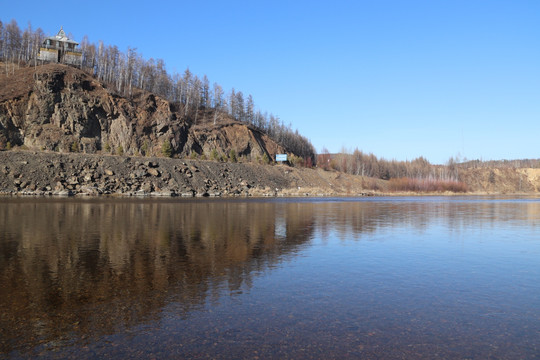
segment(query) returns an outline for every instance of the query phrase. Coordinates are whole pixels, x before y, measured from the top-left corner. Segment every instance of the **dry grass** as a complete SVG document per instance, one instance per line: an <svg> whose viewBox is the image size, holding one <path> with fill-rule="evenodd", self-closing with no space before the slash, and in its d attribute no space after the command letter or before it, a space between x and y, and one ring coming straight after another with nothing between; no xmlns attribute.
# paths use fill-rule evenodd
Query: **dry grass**
<svg viewBox="0 0 540 360"><path fill-rule="evenodd" d="M415 179L403 177L405 178L394 179L390 179L388 185L390 191L402 191L425 192L447 192L464 193L468 191L467 185L462 182L450 180L424 179Z"/></svg>

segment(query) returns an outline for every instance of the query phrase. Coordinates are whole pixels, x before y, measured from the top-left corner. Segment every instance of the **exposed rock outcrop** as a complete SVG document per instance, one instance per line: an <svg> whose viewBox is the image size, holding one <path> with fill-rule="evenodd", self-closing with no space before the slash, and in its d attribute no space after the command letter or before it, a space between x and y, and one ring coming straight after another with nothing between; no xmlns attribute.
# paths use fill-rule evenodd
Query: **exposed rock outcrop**
<svg viewBox="0 0 540 360"><path fill-rule="evenodd" d="M0 151L10 146L25 146L32 150L46 150L63 152L106 153L121 153L127 155L160 155L163 144L167 142L171 144L172 156L187 157L194 154L209 156L214 152L225 157L233 150L237 155L255 159L266 155L271 159L275 153L282 153L286 150L261 132L245 124L227 119L216 124L206 123L202 126L192 126L190 119L185 118L175 105L153 94L136 90L130 99L118 96L110 91L105 86L83 71L61 64L50 64L32 68L21 68L8 77L0 75Z"/></svg>

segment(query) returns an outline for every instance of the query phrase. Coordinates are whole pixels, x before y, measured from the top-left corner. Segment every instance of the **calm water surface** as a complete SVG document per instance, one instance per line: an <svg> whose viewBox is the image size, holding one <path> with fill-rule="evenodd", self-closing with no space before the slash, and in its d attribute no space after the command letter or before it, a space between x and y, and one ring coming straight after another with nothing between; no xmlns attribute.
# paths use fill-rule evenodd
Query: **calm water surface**
<svg viewBox="0 0 540 360"><path fill-rule="evenodd" d="M274 358L453 359L531 359L540 357L540 203L539 199L430 198L221 200L71 200L4 199L0 200L0 357L11 358L235 358Z"/></svg>

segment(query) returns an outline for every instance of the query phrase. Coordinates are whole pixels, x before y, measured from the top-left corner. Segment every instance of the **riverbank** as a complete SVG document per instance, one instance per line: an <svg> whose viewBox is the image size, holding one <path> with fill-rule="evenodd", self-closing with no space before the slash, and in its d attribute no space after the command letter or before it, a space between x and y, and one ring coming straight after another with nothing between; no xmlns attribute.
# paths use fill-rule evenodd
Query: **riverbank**
<svg viewBox="0 0 540 360"><path fill-rule="evenodd" d="M125 196L182 196L186 197L203 196L334 196L339 195L362 196L373 194L373 190L366 191L366 182L384 184L383 180L367 179L339 173L313 169L295 168L284 165L276 165L272 166L249 163L235 163L155 157L134 157L88 154L21 151L0 151L0 194L6 195L65 196L79 195L94 196L104 195Z"/></svg>
<svg viewBox="0 0 540 360"><path fill-rule="evenodd" d="M247 196L260 197L285 196L363 196L386 195L419 195L413 192L393 192L389 190L387 181L319 169L296 168L285 165L265 165L250 163L238 163L166 158L162 157L141 157L72 153L38 152L17 150L0 152L0 195L53 196L141 196L224 197ZM527 177L530 172L520 170L513 174L522 174L524 178L520 178L513 187L508 185L509 174L496 174L502 179L490 177L487 188L480 180L485 175L476 171L475 184L467 194L536 194L537 184L530 183L535 179L538 183L537 175ZM503 183L505 187L493 187L497 182ZM470 179L467 183L472 183L471 175L463 174ZM453 195L453 193L436 193L440 195ZM517 183L522 188L520 192Z"/></svg>

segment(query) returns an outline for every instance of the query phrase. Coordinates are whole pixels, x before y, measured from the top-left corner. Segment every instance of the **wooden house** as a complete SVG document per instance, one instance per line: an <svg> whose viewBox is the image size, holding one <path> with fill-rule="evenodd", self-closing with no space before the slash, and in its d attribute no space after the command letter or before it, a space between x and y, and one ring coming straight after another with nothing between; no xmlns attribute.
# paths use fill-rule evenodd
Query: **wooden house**
<svg viewBox="0 0 540 360"><path fill-rule="evenodd" d="M47 37L40 48L38 59L43 61L61 63L78 66L81 66L82 62L82 54L78 47L78 43L68 38L62 27L58 33L55 36Z"/></svg>

